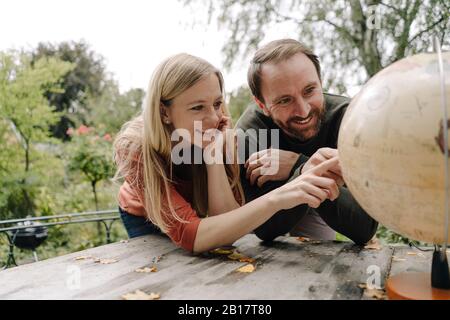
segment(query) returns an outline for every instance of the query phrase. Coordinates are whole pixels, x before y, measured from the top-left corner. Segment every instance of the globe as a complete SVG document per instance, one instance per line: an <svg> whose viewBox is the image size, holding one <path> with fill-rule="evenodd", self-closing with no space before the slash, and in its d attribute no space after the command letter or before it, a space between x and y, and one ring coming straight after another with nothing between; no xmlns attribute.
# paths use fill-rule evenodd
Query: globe
<svg viewBox="0 0 450 320"><path fill-rule="evenodd" d="M369 80L351 102L343 118L339 132L338 149L344 180L351 193L368 214L388 228L411 239L437 244L450 243L450 236L445 240L445 195L445 166L446 162L444 140L444 119L441 100L441 87L438 58L437 54L427 53L412 56L398 61L382 70ZM447 108L450 109L450 52L442 54L444 67ZM448 123L450 128L450 119L445 119Z"/></svg>

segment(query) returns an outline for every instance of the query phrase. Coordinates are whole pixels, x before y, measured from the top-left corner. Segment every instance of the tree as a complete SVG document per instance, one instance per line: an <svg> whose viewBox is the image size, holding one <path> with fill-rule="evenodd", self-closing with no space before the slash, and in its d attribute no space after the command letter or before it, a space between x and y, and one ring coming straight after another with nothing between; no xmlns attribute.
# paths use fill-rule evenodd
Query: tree
<svg viewBox="0 0 450 320"><path fill-rule="evenodd" d="M94 128L82 125L76 130L70 128L67 133L72 137L72 141L68 144L69 168L72 171L83 173L85 179L90 183L94 197L95 207L97 211L99 210L97 194L97 183L112 177L114 168L112 160L112 144L111 146L112 139L109 133L101 134L95 132Z"/></svg>
<svg viewBox="0 0 450 320"><path fill-rule="evenodd" d="M45 92L62 92L60 82L61 78L73 69L73 65L54 58L42 58L33 62L30 55L24 53L11 51L12 52L0 52L0 135L6 158L0 158L0 175L2 179L2 189L6 192L0 200L0 204L6 205L6 209L18 215L33 213L34 205L32 196L33 186L36 182L38 173L33 171L32 164L32 153L37 142L50 142L49 127L58 121L59 115L49 103L45 96Z"/></svg>
<svg viewBox="0 0 450 320"><path fill-rule="evenodd" d="M99 96L90 98L87 103L89 107L89 112L86 117L86 124L99 128L111 134L117 133L125 122L128 121L140 112L145 93L143 89L135 88L131 89L123 93L120 93L117 83L111 80L106 83L103 93Z"/></svg>
<svg viewBox="0 0 450 320"><path fill-rule="evenodd" d="M202 0L207 5L209 20L213 17L217 18L219 26L228 30L229 36L223 47L226 68L230 68L238 59L248 57L273 30L283 30L286 37L296 38L314 49L321 59L323 66L324 87L335 89L341 93L345 93L349 86L363 83L382 68L408 55L427 50L430 46L434 34L438 35L445 48L450 45L448 34L450 27L450 3L445 0L344 0L340 1L324 0L307 1L303 0L270 0L266 1L250 0ZM198 4L199 0L183 0L187 4Z"/></svg>
<svg viewBox="0 0 450 320"><path fill-rule="evenodd" d="M76 66L65 75L62 81L62 87L65 91L57 92L47 91L46 95L51 105L56 106L56 111L61 112L59 120L52 128L53 136L64 140L68 139L66 132L68 128L74 126L75 122L86 123L86 116L89 111L89 107L87 103L89 98L99 96L103 93L106 82L108 78L105 68L104 58L93 51L87 43L83 41L77 42L70 42L62 42L58 44L44 43L39 43L37 47L32 53L33 61L36 61L43 57L53 57L68 62L72 63Z"/></svg>
<svg viewBox="0 0 450 320"><path fill-rule="evenodd" d="M245 110L253 101L252 95L249 88L246 86L242 86L231 93L230 98L228 105L233 122L234 126L236 124L238 119Z"/></svg>

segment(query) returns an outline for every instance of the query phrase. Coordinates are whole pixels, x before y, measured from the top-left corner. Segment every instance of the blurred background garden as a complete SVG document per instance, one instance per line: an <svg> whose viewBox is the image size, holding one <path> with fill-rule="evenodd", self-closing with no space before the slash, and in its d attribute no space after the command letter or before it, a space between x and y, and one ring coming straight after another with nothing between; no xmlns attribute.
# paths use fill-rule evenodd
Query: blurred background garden
<svg viewBox="0 0 450 320"><path fill-rule="evenodd" d="M0 31L0 220L57 215L67 213L117 209L116 197L119 185L111 180L115 169L112 159L112 141L122 125L140 112L148 80L155 65L168 55L183 51L203 57L224 71L228 104L235 122L253 100L245 83L247 63L258 45L274 39L286 37L299 39L314 49L321 59L324 91L352 97L367 80L384 67L408 55L431 50L431 35L439 35L444 49L449 50L450 2L443 0L340 0L272 0L268 1L248 0L122 1L17 1L7 0L4 7ZM106 240L105 229L99 222L48 227L49 237L37 250L40 260L104 244ZM378 235L384 242L407 242L404 238L380 226ZM128 238L119 220L112 227L111 242ZM0 233L0 268L4 264L9 248L8 239ZM30 251L15 249L18 264L30 261Z"/></svg>

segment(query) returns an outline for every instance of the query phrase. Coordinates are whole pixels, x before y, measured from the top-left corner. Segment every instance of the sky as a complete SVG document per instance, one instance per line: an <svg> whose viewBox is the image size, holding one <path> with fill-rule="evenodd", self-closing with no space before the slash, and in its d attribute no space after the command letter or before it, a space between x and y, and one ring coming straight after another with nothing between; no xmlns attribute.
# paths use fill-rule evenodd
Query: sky
<svg viewBox="0 0 450 320"><path fill-rule="evenodd" d="M199 56L207 60L222 70L223 57L221 49L226 40L225 30L220 31L214 23L208 26L206 9L187 7L180 1L176 0L157 1L153 0L38 0L1 0L0 5L0 50L23 48L29 50L36 47L40 41L58 43L56 42L84 39L94 51L104 56L108 71L112 72L122 91L137 87L146 89L152 72L159 63L168 56L181 52L185 52ZM242 62L231 72L224 72L227 91L234 90L246 82L246 65Z"/></svg>

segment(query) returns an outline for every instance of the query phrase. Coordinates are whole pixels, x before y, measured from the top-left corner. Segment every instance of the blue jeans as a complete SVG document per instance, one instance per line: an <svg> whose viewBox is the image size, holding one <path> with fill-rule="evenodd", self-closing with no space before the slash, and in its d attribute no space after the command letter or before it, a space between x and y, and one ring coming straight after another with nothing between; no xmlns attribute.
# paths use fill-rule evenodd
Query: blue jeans
<svg viewBox="0 0 450 320"><path fill-rule="evenodd" d="M133 215L127 212L119 207L119 211L121 216L122 221L128 234L129 238L133 238L145 235L152 234L162 234L159 228L145 218L143 217Z"/></svg>

